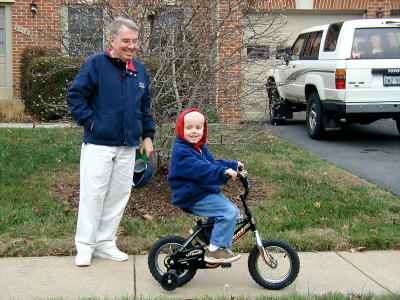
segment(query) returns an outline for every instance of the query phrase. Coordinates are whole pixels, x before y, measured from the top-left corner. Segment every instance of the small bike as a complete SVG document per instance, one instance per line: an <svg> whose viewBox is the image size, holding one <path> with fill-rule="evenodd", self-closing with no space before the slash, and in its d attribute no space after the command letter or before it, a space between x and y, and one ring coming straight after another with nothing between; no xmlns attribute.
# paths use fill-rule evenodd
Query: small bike
<svg viewBox="0 0 400 300"><path fill-rule="evenodd" d="M249 231L253 231L256 244L250 252L248 259L248 269L252 277L257 283L265 288L275 290L281 289L291 284L296 278L298 274L300 266L299 256L293 246L283 240L277 239L272 239L262 240L259 232L256 226L256 222L246 202L247 197L250 190L250 183L246 170L242 170L238 173L238 177L243 185L245 190L240 196L244 210L244 215L240 215L237 219L236 229L233 238L233 243ZM230 263L226 264L220 263L209 263L204 260L205 246L209 244L209 239L213 224L203 223L201 219L197 216L197 225L190 235L187 239L179 236L167 236L160 239L151 247L148 258L148 265L152 275L161 285L165 290L170 291L189 282L194 276L198 269L214 269L218 267L231 267Z"/></svg>

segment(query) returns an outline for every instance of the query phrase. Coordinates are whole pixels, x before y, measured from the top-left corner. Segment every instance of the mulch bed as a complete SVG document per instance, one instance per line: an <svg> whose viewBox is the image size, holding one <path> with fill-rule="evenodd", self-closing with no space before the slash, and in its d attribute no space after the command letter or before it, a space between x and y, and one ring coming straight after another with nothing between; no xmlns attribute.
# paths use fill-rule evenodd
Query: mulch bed
<svg viewBox="0 0 400 300"><path fill-rule="evenodd" d="M185 215L182 210L171 204L172 194L167 179L167 170L162 170L155 174L148 185L139 190L132 189L132 193L125 210L124 217L135 219L151 218L156 217L169 219ZM56 184L52 189L52 194L55 199L69 204L70 212L76 212L79 201L79 172L64 179ZM272 186L264 179L259 177L251 176L251 191L247 202L252 206L267 202L272 193ZM227 184L221 186L222 192L241 209L241 203L239 195L243 192L243 187L239 180L230 180Z"/></svg>

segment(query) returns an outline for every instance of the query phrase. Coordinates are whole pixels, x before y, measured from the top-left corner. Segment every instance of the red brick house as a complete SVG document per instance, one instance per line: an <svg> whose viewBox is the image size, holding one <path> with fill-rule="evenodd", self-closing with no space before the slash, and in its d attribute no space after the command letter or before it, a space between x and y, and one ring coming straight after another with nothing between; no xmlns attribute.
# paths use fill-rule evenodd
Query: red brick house
<svg viewBox="0 0 400 300"><path fill-rule="evenodd" d="M38 0L34 1L20 0L0 0L0 101L10 101L16 105L21 103L19 86L21 53L26 46L33 45L60 46L60 41L57 36L50 38L49 33L61 33L67 19L64 14L69 13L66 9L71 2L76 3L76 1L60 0ZM400 17L400 0L351 0L347 1L329 0L253 0L247 2L260 13L266 9L285 9L287 13L287 31L296 34L301 30L310 26L339 20L359 18L392 17ZM225 122L239 122L242 118L243 109L240 101L234 104L225 106L220 114ZM242 43L243 35L240 30L234 34L227 36L226 44L223 40L218 50L220 56L229 56L232 43ZM232 93L220 92L217 96L219 102L224 102L231 97L236 97L237 89L231 89ZM237 11L236 15L232 18L230 25L242 25L241 12ZM241 73L241 66L233 65L225 74L221 74L222 78L232 73ZM228 0L220 0L218 8L222 11L226 9ZM170 5L175 4L174 0L163 1ZM48 35L42 35L45 31Z"/></svg>

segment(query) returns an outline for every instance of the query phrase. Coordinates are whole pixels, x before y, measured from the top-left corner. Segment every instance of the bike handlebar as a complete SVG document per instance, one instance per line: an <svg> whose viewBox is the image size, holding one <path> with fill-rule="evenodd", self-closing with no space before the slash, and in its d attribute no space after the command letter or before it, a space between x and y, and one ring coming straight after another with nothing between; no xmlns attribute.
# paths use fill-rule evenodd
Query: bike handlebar
<svg viewBox="0 0 400 300"><path fill-rule="evenodd" d="M239 172L238 173L238 177L241 182L243 185L246 191L248 191L250 188L250 182L249 180L247 171L243 168L242 167L238 168Z"/></svg>

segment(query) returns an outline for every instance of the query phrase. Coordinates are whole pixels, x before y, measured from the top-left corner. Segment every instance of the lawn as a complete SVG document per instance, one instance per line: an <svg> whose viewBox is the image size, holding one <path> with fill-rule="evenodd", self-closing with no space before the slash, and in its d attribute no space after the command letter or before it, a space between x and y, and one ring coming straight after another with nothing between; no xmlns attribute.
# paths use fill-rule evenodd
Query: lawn
<svg viewBox="0 0 400 300"><path fill-rule="evenodd" d="M400 249L400 199L361 179L323 160L292 145L273 137L259 130L250 143L228 143L255 132L253 127L233 135L227 134L220 138L224 131L210 132L210 138L224 142L225 146L211 145L215 157L238 159L245 163L250 175L261 177L271 193L266 193L264 199L252 207L261 233L264 238L275 237L287 240L299 251L349 250L353 251L365 249ZM0 135L0 249L0 256L74 255L75 251L73 242L76 218L76 211L68 202L55 200L52 188L69 176L78 172L82 130L76 127L46 129L42 128L24 129L0 128ZM159 236L171 234L184 235L193 224L191 217L182 216L175 218L158 218L152 219L123 217L118 243L121 249L131 254L145 253ZM249 235L234 245L238 251L248 251L253 245L253 237Z"/></svg>

